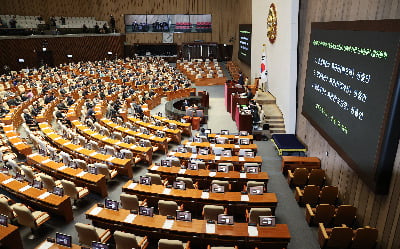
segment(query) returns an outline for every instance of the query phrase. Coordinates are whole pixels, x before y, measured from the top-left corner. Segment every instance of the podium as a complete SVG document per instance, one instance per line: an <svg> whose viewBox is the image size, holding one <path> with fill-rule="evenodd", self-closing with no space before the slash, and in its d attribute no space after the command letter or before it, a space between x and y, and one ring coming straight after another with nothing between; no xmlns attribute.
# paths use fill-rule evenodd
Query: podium
<svg viewBox="0 0 400 249"><path fill-rule="evenodd" d="M243 110L238 104L236 107L235 120L237 127L239 131L246 131L250 133L248 134L252 134L253 122L253 117L250 110Z"/></svg>
<svg viewBox="0 0 400 249"><path fill-rule="evenodd" d="M249 101L247 97L243 97L239 94L235 93L232 93L231 100L231 112L232 120L235 120L236 114L236 109L237 105L248 105L249 103Z"/></svg>
<svg viewBox="0 0 400 249"><path fill-rule="evenodd" d="M232 102L231 97L232 99L232 93L237 92L237 93L241 93L245 92L245 90L243 86L238 87L236 83L228 82L225 85L224 91L225 101L225 105L228 112L231 112L231 106Z"/></svg>

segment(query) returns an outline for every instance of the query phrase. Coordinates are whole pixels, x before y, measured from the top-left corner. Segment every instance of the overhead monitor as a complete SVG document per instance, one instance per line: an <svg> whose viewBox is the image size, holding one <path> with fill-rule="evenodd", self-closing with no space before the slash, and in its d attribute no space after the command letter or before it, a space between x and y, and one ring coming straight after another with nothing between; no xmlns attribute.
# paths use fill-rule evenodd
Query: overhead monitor
<svg viewBox="0 0 400 249"><path fill-rule="evenodd" d="M400 99L399 64L400 20L376 20L372 21L352 21L317 23L312 23L302 110L302 114L361 178L377 193L387 193L389 187L400 134Z"/></svg>
<svg viewBox="0 0 400 249"><path fill-rule="evenodd" d="M239 36L238 43L239 41L238 57L241 61L248 65L251 65L251 47L252 29L252 25L250 24L239 24Z"/></svg>

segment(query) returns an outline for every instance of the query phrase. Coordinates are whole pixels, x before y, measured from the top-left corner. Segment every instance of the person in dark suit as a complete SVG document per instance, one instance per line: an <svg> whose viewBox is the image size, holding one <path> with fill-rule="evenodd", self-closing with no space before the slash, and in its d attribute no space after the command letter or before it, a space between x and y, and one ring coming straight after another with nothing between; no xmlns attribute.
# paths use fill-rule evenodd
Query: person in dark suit
<svg viewBox="0 0 400 249"><path fill-rule="evenodd" d="M247 88L247 91L246 96L249 101L252 99L253 99L254 95L252 93L250 88Z"/></svg>
<svg viewBox="0 0 400 249"><path fill-rule="evenodd" d="M239 76L238 83L239 84L243 86L244 84L244 78L242 72L239 72Z"/></svg>

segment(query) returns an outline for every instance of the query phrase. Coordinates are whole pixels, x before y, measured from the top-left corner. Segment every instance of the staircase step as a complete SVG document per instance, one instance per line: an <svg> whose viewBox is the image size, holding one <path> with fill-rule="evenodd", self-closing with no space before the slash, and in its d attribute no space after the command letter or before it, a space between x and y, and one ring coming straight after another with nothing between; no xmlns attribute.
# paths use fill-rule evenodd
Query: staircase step
<svg viewBox="0 0 400 249"><path fill-rule="evenodd" d="M272 134L282 133L286 133L285 129L283 128L284 129L280 128L274 128L270 127L270 129L269 129Z"/></svg>
<svg viewBox="0 0 400 249"><path fill-rule="evenodd" d="M260 105L267 104L275 104L276 102L276 100L274 96L268 92L263 92L259 90L257 93L256 100L256 102L260 104Z"/></svg>
<svg viewBox="0 0 400 249"><path fill-rule="evenodd" d="M269 123L270 128L278 128L285 129L285 124L283 123Z"/></svg>

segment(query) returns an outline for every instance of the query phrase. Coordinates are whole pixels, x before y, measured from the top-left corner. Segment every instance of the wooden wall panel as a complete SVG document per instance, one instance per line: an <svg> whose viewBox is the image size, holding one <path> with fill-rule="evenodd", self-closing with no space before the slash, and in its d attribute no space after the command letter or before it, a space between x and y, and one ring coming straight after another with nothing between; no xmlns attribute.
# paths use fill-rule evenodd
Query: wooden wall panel
<svg viewBox="0 0 400 249"><path fill-rule="evenodd" d="M357 215L358 221L361 225L367 225L376 226L379 231L379 243L378 248L393 249L400 249L400 208L398 208L400 204L400 145L397 152L389 194L385 195L375 195L361 179L348 166L328 143L322 137L301 114L302 100L304 93L304 88L308 54L308 47L311 28L311 22L330 21L375 20L376 19L400 19L400 12L399 1L395 0L355 0L351 1L339 0L311 0L307 1L300 1L299 47L298 98L298 110L297 133L300 138L307 144L310 156L317 156L321 158L322 162L322 166L327 172L329 178L329 182L339 186L341 200L347 204L352 204L358 207Z"/></svg>
<svg viewBox="0 0 400 249"><path fill-rule="evenodd" d="M36 52L42 50L42 42L46 40L48 43L47 50L52 51L55 65L59 65L60 63L69 62L69 59L65 56L72 53L73 57L71 61L79 62L77 61L100 60L109 57L106 52L113 51L113 56L123 54L123 44L125 37L116 35L114 36L105 35L103 36L71 37L62 36L58 37L15 39L4 39L0 40L0 65L9 65L11 69L15 70L24 67L38 67ZM25 58L25 63L21 64L17 62L18 58Z"/></svg>

